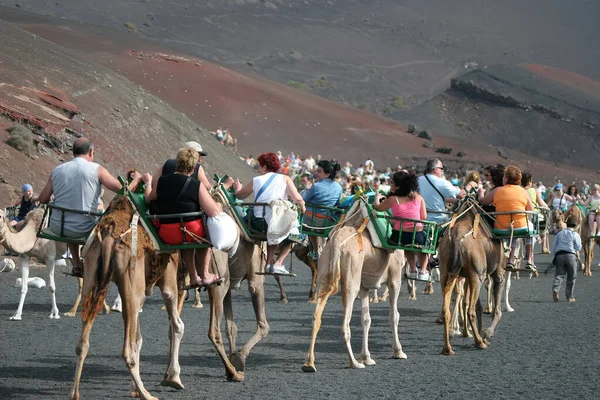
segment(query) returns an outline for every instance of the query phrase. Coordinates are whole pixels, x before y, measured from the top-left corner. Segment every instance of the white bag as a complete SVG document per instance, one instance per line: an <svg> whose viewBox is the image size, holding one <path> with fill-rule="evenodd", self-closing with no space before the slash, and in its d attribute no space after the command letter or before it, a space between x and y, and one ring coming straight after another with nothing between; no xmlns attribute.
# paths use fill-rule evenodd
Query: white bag
<svg viewBox="0 0 600 400"><path fill-rule="evenodd" d="M210 240L216 250L227 251L233 248L236 243L239 236L238 233L238 228L236 223L229 215L224 212L222 212L215 217L207 217L207 226Z"/></svg>

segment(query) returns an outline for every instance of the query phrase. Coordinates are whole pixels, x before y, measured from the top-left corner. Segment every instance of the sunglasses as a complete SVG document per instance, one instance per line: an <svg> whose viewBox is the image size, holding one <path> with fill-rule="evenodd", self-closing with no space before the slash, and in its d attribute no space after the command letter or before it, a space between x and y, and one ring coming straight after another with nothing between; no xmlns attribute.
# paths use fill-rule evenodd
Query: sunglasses
<svg viewBox="0 0 600 400"><path fill-rule="evenodd" d="M444 171L444 167L442 166L440 167L435 167L437 168L443 171Z"/></svg>

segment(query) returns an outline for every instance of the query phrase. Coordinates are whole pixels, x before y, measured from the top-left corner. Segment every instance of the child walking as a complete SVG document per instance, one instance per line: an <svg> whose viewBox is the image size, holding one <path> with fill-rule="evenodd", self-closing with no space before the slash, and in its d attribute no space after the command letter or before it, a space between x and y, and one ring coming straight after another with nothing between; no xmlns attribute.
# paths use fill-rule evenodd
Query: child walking
<svg viewBox="0 0 600 400"><path fill-rule="evenodd" d="M572 229L578 224L573 217L569 217L566 221L567 228L560 231L555 238L552 249L554 255L555 274L552 297L554 302L558 302L561 285L566 275L567 279L566 288L566 297L568 302L575 302L573 295L573 289L575 284L577 272L577 263L576 252L582 249L581 239L579 234Z"/></svg>

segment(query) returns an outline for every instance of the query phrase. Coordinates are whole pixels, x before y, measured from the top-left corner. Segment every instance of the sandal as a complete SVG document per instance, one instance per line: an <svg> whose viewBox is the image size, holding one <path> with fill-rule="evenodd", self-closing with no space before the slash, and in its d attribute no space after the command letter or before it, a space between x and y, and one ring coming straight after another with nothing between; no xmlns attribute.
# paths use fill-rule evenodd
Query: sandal
<svg viewBox="0 0 600 400"><path fill-rule="evenodd" d="M514 263L507 263L505 269L507 271L512 271L516 269Z"/></svg>
<svg viewBox="0 0 600 400"><path fill-rule="evenodd" d="M220 285L223 281L224 280L220 277L216 276L213 279L209 280L201 280L200 285L202 287L207 287L213 285Z"/></svg>
<svg viewBox="0 0 600 400"><path fill-rule="evenodd" d="M538 271L537 270L536 266L532 263L528 263L527 262L525 270L526 269L534 272Z"/></svg>
<svg viewBox="0 0 600 400"><path fill-rule="evenodd" d="M74 267L73 267L71 273L65 272L66 275L73 276L79 278L83 278L84 272L82 268Z"/></svg>

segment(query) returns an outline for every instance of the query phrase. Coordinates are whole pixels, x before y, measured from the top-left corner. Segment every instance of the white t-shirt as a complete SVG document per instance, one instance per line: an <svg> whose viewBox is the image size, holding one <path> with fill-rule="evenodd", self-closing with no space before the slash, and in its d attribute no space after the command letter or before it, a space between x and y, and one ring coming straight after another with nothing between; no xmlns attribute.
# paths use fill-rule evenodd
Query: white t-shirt
<svg viewBox="0 0 600 400"><path fill-rule="evenodd" d="M427 210L438 211L445 211L445 203L444 199L449 198L455 198L460 193L460 189L444 178L440 178L432 174L428 174L427 176L421 176L418 180L420 193L425 202ZM427 220L434 221L439 223L444 221L447 215L440 213L427 212ZM443 195L444 200L440 195L431 184L435 185L435 186L439 192ZM431 182L432 184L428 182L427 177Z"/></svg>
<svg viewBox="0 0 600 400"><path fill-rule="evenodd" d="M287 186L285 180L284 175L271 172L265 173L267 174L257 176L253 178L253 192L256 203L270 203L272 200L279 199L287 200ZM254 208L254 216L258 218L267 217L263 215L263 207L259 206ZM270 178L275 173L275 177L266 189L261 193L260 198L256 198L257 194ZM264 210L268 213L270 212L270 208L268 207Z"/></svg>

